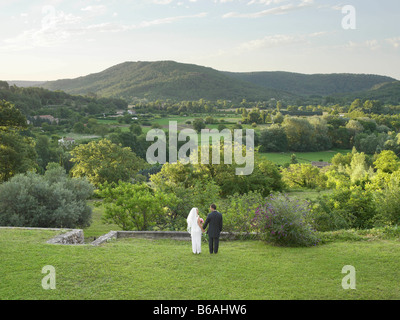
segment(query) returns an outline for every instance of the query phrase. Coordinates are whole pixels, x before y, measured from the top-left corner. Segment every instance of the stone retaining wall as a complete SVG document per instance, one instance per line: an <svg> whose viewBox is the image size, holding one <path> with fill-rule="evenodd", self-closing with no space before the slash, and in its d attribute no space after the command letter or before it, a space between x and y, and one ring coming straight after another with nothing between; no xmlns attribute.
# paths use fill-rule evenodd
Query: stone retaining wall
<svg viewBox="0 0 400 320"><path fill-rule="evenodd" d="M68 232L64 234L59 235L47 241L47 243L51 244L55 244L72 245L84 244L84 235L83 230L79 229L75 229Z"/></svg>
<svg viewBox="0 0 400 320"><path fill-rule="evenodd" d="M190 241L191 237L189 233L185 231L110 231L110 232L97 238L95 241L91 242L91 245L96 246L109 241L113 239L130 238L160 239L168 239ZM49 228L7 227L0 227L0 228L15 229L37 230L56 231L62 233L47 241L47 243L51 244L74 245L79 245L84 244L84 234L82 229L63 229ZM254 234L233 233L221 232L221 240L234 240L243 237L253 236Z"/></svg>
<svg viewBox="0 0 400 320"><path fill-rule="evenodd" d="M110 232L102 236L101 236L91 243L92 245L96 246L108 241L110 241L112 239L117 239L117 232L115 231L110 231Z"/></svg>
<svg viewBox="0 0 400 320"><path fill-rule="evenodd" d="M131 238L159 239L168 239L190 241L191 237L189 233L184 231L124 231L112 231L107 234L100 237L91 243L92 245L96 246L108 241L112 239ZM231 233L221 232L220 240L233 240L238 239L245 236L253 236L256 234Z"/></svg>

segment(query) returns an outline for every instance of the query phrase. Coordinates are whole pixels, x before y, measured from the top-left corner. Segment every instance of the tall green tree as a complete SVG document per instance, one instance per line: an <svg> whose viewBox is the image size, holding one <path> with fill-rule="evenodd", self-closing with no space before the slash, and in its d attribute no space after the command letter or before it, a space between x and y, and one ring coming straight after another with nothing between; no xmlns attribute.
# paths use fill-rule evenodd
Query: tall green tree
<svg viewBox="0 0 400 320"><path fill-rule="evenodd" d="M264 162L260 160L257 150L246 150L246 146L232 145L232 164L224 158L224 145L221 145L220 152L220 164L216 164L211 161L207 164L198 163L193 165L195 170L215 181L217 185L221 188L220 195L223 197L237 193L242 194L251 191L258 191L266 197L274 188L273 186L279 185L280 177L273 172L278 170L276 166L270 162ZM245 164L248 166L253 165L253 170L251 174L247 175L238 175L236 171L240 168L243 168L243 165L237 163L234 154L236 148L236 152L240 151L248 157L249 163ZM209 150L209 159L212 159L212 147ZM200 153L205 152L199 148L199 160L201 157Z"/></svg>
<svg viewBox="0 0 400 320"><path fill-rule="evenodd" d="M75 163L74 167L70 170L74 177L82 177L86 176L91 183L97 186L106 182L130 181L139 170L145 168L147 164L133 152L128 147L124 148L106 139L103 139L99 141L93 141L85 145L78 146L71 151L72 158L71 161Z"/></svg>
<svg viewBox="0 0 400 320"><path fill-rule="evenodd" d="M396 154L392 151L388 150L383 150L377 157L374 163L373 163L376 169L381 171L385 173L390 173L390 174L400 169L400 160Z"/></svg>
<svg viewBox="0 0 400 320"><path fill-rule="evenodd" d="M0 101L0 181L6 181L18 173L23 173L36 168L36 152L35 152L33 139L25 136L21 135L21 131L27 128L27 120L17 108L5 100Z"/></svg>
<svg viewBox="0 0 400 320"><path fill-rule="evenodd" d="M36 152L38 156L38 160L37 161L38 165L41 169L44 173L44 171L47 166L49 162L56 162L59 160L59 156L55 148L53 148L48 137L43 135L42 135L37 138L37 139L35 147Z"/></svg>
<svg viewBox="0 0 400 320"><path fill-rule="evenodd" d="M192 125L195 130L200 133L203 128L204 130L206 126L203 119L199 119L199 118L193 121Z"/></svg>
<svg viewBox="0 0 400 320"><path fill-rule="evenodd" d="M272 125L266 129L262 130L260 136L260 152L283 152L288 150L288 143L285 131L281 126L274 124L276 125Z"/></svg>
<svg viewBox="0 0 400 320"><path fill-rule="evenodd" d="M318 168L313 166L310 164L291 164L288 169L283 169L282 174L283 180L289 187L294 188L299 188L297 187L313 189L318 187L325 188L327 179Z"/></svg>
<svg viewBox="0 0 400 320"><path fill-rule="evenodd" d="M143 231L152 229L162 222L164 217L169 214L169 207L173 205L177 200L174 195L152 190L146 183L139 184L135 184L119 181L119 184L105 184L100 187L99 195L103 197L103 202L105 209L105 222L114 223L118 225L124 230L136 230Z"/></svg>
<svg viewBox="0 0 400 320"><path fill-rule="evenodd" d="M317 151L316 147L315 128L311 125L307 119L292 117L286 117L282 125L285 131L287 137L289 149L292 151Z"/></svg>
<svg viewBox="0 0 400 320"><path fill-rule="evenodd" d="M171 214L164 224L166 228L174 230L180 230L185 228L186 224L186 218L192 207L197 207L201 214L205 214L209 208L210 204L219 200L220 187L212 180L209 174L196 170L192 164L175 163L165 163L159 173L150 176L151 185L154 190L160 191L169 194L174 194L178 200L171 208Z"/></svg>
<svg viewBox="0 0 400 320"><path fill-rule="evenodd" d="M12 104L4 100L0 101L0 131L8 131L6 132L25 129L27 128L27 120L25 116Z"/></svg>

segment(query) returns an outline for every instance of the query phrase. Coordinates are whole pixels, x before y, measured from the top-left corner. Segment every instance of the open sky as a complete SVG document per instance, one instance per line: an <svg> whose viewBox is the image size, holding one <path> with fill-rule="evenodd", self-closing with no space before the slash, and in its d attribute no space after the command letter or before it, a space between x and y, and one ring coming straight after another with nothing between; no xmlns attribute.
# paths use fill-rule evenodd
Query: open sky
<svg viewBox="0 0 400 320"><path fill-rule="evenodd" d="M128 61L146 61L167 60L202 65L224 71L287 71L303 73L369 73L390 76L400 80L400 0L174 0L0 0L0 80L52 80L82 76L101 71L116 64ZM342 11L346 5L351 5L355 11Z"/></svg>

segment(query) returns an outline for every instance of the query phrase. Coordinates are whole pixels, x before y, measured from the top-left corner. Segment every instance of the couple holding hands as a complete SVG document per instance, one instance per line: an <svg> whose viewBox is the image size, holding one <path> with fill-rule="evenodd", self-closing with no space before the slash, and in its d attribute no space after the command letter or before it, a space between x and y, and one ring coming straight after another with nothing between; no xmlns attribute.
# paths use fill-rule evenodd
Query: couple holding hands
<svg viewBox="0 0 400 320"><path fill-rule="evenodd" d="M207 217L205 222L203 222L203 219L199 217L198 208L192 208L187 218L187 231L191 234L192 244L192 250L195 255L201 253L201 240L202 234L209 225L207 233L209 238L209 250L210 254L214 253L218 253L219 243L219 239L222 228L223 223L222 214L216 210L216 205L212 204L210 207L211 213L209 213Z"/></svg>

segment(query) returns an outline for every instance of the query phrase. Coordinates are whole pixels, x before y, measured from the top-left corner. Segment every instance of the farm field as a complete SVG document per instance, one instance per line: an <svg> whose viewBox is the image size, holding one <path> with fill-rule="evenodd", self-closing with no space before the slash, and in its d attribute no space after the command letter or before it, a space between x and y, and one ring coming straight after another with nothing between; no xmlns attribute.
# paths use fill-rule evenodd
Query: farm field
<svg viewBox="0 0 400 320"><path fill-rule="evenodd" d="M279 165L283 165L286 163L290 163L292 153L295 154L297 159L299 163L310 163L313 161L321 161L328 162L338 153L346 154L352 150L337 149L327 151L309 152L296 152L274 153L260 153L261 157L269 160Z"/></svg>

